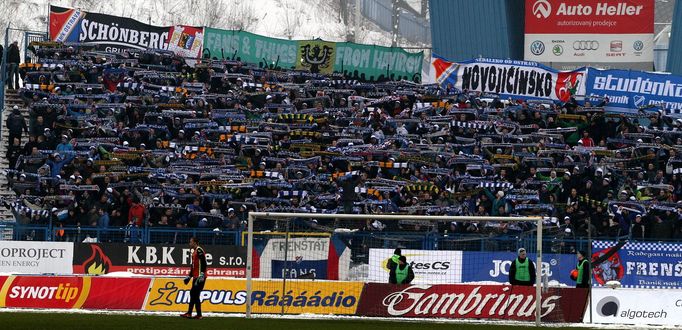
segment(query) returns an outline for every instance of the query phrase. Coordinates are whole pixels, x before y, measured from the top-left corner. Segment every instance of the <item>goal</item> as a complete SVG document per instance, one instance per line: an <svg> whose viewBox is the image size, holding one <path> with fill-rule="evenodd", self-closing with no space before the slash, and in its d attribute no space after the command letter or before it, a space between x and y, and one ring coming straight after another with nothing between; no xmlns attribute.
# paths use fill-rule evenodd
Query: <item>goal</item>
<svg viewBox="0 0 682 330"><path fill-rule="evenodd" d="M466 317L507 319L506 315L521 316L528 321L534 319L538 325L543 313L547 314L547 299L543 300L543 232L550 220L540 217L473 217L451 216L288 213L252 212L248 214L246 281L246 317L256 313L299 314L305 313L376 316L409 316L421 314L427 317ZM524 248L535 263L534 287L508 286L509 263L516 258L519 248ZM387 262L398 248L411 267L414 277L410 286L390 284ZM458 285L461 293L439 292ZM483 272L489 277L476 280L475 275ZM368 296L376 296L379 301L367 300ZM410 290L422 290L418 294Z"/></svg>

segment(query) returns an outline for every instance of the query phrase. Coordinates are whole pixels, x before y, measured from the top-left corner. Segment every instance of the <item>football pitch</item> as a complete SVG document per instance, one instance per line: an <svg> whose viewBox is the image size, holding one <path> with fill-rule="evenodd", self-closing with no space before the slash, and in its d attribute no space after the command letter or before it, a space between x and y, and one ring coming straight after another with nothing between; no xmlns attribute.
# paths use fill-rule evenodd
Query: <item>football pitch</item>
<svg viewBox="0 0 682 330"><path fill-rule="evenodd" d="M260 318L247 319L243 317L206 317L201 320L188 320L177 316L134 314L100 314L64 313L4 312L0 311L0 322L4 329L46 329L50 330L69 329L95 329L99 330L110 329L161 329L165 330L178 329L206 329L215 330L219 329L262 330L290 329L301 330L390 330L401 329L437 330L454 329L461 330L508 329L588 329L574 326L568 327L549 326L537 328L529 324L525 326L518 326L501 323L480 324L447 322L443 323L433 322L396 322L384 320L360 319L305 319L306 315L301 315L300 319L282 318Z"/></svg>

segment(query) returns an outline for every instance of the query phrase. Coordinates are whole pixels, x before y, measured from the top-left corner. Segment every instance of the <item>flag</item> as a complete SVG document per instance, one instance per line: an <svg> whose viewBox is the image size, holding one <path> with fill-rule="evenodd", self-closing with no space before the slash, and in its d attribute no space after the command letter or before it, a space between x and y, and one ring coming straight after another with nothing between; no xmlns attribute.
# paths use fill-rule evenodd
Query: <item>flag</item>
<svg viewBox="0 0 682 330"><path fill-rule="evenodd" d="M431 66L434 71L436 81L441 87L445 87L449 84L455 85L456 81L457 64L453 62L448 61L441 57L437 55L433 54L431 58Z"/></svg>

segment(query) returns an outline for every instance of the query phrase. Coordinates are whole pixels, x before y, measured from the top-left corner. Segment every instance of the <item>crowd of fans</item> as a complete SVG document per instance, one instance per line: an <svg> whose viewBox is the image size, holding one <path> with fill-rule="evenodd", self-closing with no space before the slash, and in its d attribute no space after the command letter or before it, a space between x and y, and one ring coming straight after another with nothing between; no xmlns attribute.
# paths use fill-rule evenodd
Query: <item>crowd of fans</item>
<svg viewBox="0 0 682 330"><path fill-rule="evenodd" d="M18 199L9 201L19 222L36 224L55 223L67 226L199 227L241 230L249 210L270 211L373 214L378 213L485 216L540 215L565 238L586 236L589 230L593 237L682 238L682 189L680 147L682 143L682 120L660 109L643 109L636 113L618 114L603 112L608 100L597 100L599 107L573 100L564 104L500 99L496 96L401 81L370 83L298 71L272 70L232 60L202 60L193 66L165 51L100 52L54 44L35 49L37 61L18 66L23 85L19 92L30 112L28 124L17 107L7 120L10 168L6 173ZM325 224L374 231L435 231L453 233L515 233L532 229L531 224L512 222L457 222L437 224L411 221L389 222L369 221L359 224Z"/></svg>

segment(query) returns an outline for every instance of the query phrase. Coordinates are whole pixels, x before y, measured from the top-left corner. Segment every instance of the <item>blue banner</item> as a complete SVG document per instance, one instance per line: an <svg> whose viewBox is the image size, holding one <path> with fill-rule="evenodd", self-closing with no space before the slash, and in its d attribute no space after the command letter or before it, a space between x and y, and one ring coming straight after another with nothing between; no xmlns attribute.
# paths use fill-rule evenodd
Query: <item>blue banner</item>
<svg viewBox="0 0 682 330"><path fill-rule="evenodd" d="M299 260L292 261L272 260L271 266L272 272L271 278L284 278L286 273L287 274L286 278L293 279L303 277L308 277L316 279L327 279L327 269L328 265L327 260L311 260L307 261Z"/></svg>
<svg viewBox="0 0 682 330"><path fill-rule="evenodd" d="M638 288L682 288L682 243L665 243L631 242L626 244L620 249L615 248L617 242L603 241L594 241L592 245L593 252L592 261L608 253L613 253L603 262L593 266L593 285L600 286L609 281L619 281L623 287Z"/></svg>
<svg viewBox="0 0 682 330"><path fill-rule="evenodd" d="M629 109L637 109L648 106L660 106L661 108L677 110L682 109L682 76L660 73L653 73L641 71L617 70L602 70L588 67L586 83L586 96L608 97L609 101L607 106L612 108Z"/></svg>
<svg viewBox="0 0 682 330"><path fill-rule="evenodd" d="M492 281L504 283L509 281L508 275L510 266L517 256L515 252L475 252L463 251L462 282ZM570 272L576 267L577 259L575 254L543 254L542 274L548 276L549 281L557 281L561 284L575 286L575 281L570 279ZM528 258L535 262L537 256L533 253L529 253Z"/></svg>

